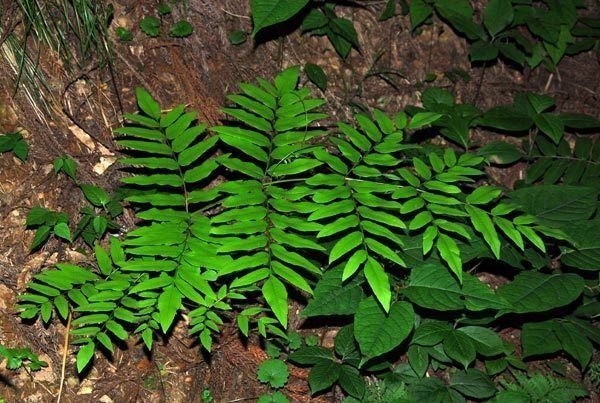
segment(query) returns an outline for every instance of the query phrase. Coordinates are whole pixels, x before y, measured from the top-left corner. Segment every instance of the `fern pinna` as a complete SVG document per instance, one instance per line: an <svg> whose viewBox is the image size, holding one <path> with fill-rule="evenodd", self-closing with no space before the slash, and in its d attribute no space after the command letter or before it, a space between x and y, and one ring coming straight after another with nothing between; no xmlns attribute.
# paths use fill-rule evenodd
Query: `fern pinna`
<svg viewBox="0 0 600 403"><path fill-rule="evenodd" d="M268 332L285 338L288 319L288 292L291 287L311 296L313 284L328 265L342 262L342 281L364 276L376 299L387 312L393 301L389 273L395 278L404 277L403 239L418 236L424 254L437 253L460 281L463 275L459 241L481 236L498 259L501 243L496 227L519 248L524 249L523 236L540 249L545 248L537 232L561 236L537 225L532 217L518 213L518 206L500 201L502 190L491 186L473 187L482 171L483 158L467 154L457 155L453 150L425 152L418 146L404 142L405 132L430 124L442 115L423 111L409 119L402 111L393 120L380 111L374 111L374 120L365 115L357 115L358 128L339 122L337 133L330 133L318 124L327 116L318 110L326 102L311 98L308 88L298 88L299 68L292 67L279 74L272 83L259 79L258 85L240 84L241 94L228 96L234 106L222 110L233 119L210 130L215 134L207 136L204 125L196 123L196 115L181 105L165 113L145 90L136 90L140 114L126 114L127 126L116 130L119 144L129 156L120 160L133 174L122 180L132 190L126 200L134 207L140 224L121 241L112 236L108 252L96 245L94 270L64 263L37 276L21 299L22 317L31 319L40 314L47 323L55 310L64 320L72 315L74 342L82 345L76 358L80 372L90 361L98 345L112 352L114 339L126 340L133 331L150 350L156 333L168 333L179 313L186 313L190 334L198 336L203 346L210 351L212 338L223 323L223 311L232 310L235 300L247 299L256 302L255 306L243 305L237 315L238 326L247 336L251 318L256 317L259 332L265 337Z"/></svg>

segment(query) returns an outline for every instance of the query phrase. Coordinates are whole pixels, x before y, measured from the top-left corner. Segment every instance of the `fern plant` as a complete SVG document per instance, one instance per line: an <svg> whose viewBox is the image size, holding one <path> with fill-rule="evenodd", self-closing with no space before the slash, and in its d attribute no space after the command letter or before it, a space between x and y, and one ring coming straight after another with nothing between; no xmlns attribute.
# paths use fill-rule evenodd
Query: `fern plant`
<svg viewBox="0 0 600 403"><path fill-rule="evenodd" d="M554 144L543 137L536 136L532 143L524 143L526 157L530 163L527 170L526 184L540 182L547 184L563 183L569 185L581 185L598 187L600 183L600 140L587 137L577 137L573 147L563 138L558 144Z"/></svg>
<svg viewBox="0 0 600 403"><path fill-rule="evenodd" d="M217 254L232 258L232 262L220 272L220 276L233 276L232 289L261 284L261 293L281 325L287 327L287 292L285 282L306 293L313 294L309 282L322 274L319 263L305 257L310 252L322 252L326 249L316 241L314 234L322 228L319 224L308 221L307 216L319 206L306 199L312 192L298 177L323 164L310 153L316 148L309 141L325 134L324 130L311 127L327 116L317 110L325 102L320 99L311 99L308 88L296 89L300 70L295 67L286 70L276 77L274 85L259 79L259 85L241 84L242 94L228 96L235 106L223 110L237 121L232 125L213 127L226 149L235 153L226 153L217 159L229 171L243 175L240 179L229 181L218 188L226 195L219 204L224 210L211 218L211 233L218 244ZM272 331L277 331L268 317L262 317L259 323L261 330L266 325Z"/></svg>
<svg viewBox="0 0 600 403"><path fill-rule="evenodd" d="M115 238L111 238L110 254L97 245L95 251L97 270L90 270L71 265L57 265L57 270L47 271L36 277L36 282L30 284L31 293L23 296L23 317L33 317L40 311L44 322L50 321L53 306L63 319L68 316L70 305L75 316L72 324L75 343L84 345L78 352L77 362L79 372L88 364L97 345L101 345L111 352L113 348L110 336L125 340L134 324L134 333L140 334L147 347L152 348L154 331L168 332L178 312L185 309L190 317L190 333L198 334L205 349L210 350L211 336L222 322L215 312L231 308L222 300L242 296L229 293L226 287L217 288L213 284L217 277L216 268L220 267L217 247L209 242L209 220L201 213L219 192L202 189L198 184L219 166L214 159L203 160L218 138L203 136L205 126L192 124L196 113L185 113L183 104L165 114L145 90L137 89L138 105L143 114L131 114L124 116L133 124L114 131L122 136L117 142L133 155L120 161L137 172L141 169L152 174L141 173L122 179L127 184L141 189L126 200L138 207L139 228L130 232L122 244Z"/></svg>
<svg viewBox="0 0 600 403"><path fill-rule="evenodd" d="M499 393L496 398L496 401L501 402L523 401L528 402L572 402L588 395L588 391L580 385L570 380L555 378L536 373L529 377L519 373L514 373L515 383L501 381L506 390Z"/></svg>
<svg viewBox="0 0 600 403"><path fill-rule="evenodd" d="M129 190L126 199L136 211L139 225L121 240L112 237L108 252L96 243L94 263L90 269L63 263L36 276L21 300L22 317L30 320L40 315L47 324L55 313L64 320L71 318L79 372L87 366L99 345L111 353L114 341L138 335L150 350L156 334L168 334L179 314L186 314L190 334L199 337L202 346L210 351L213 336L230 316L223 311L236 310L237 324L246 336L254 319L260 333L287 339L289 294L315 297L306 310L319 315L314 303L325 295L341 297L330 305L347 304L343 311L328 310L328 314L354 314L354 337L359 347L360 361L349 370L357 380L367 361L389 353L409 337L417 319L413 306L442 311L441 303L453 302L451 310L529 313L565 305L578 297L584 284L579 276L524 273L496 294L471 275L463 274L463 246L478 242L489 256L498 259L505 244L524 250L526 241L544 253L543 236L566 238L560 228L549 228L513 194L503 199L503 190L482 181L484 158L447 149L442 152L403 141L409 132L437 122L443 114L427 111L418 112L410 118L402 111L392 119L380 111L356 116L357 128L341 122L331 131L323 127L322 100L311 98L309 90L298 86L300 69L292 67L279 74L272 83L259 78L258 84L240 84L241 93L227 97L233 105L222 110L231 118L208 132L182 104L166 112L142 89L136 90L140 114L125 114L128 124L114 131L127 157L120 161L131 174L122 180ZM464 331L462 326L454 332L449 330L425 352L439 358L439 363L459 362L466 369L475 358L475 341L463 340L469 355L455 348ZM558 285L566 287L557 305L538 302L538 294ZM415 244L420 251L421 262L406 259ZM434 349L436 344L450 351L447 359ZM379 340L379 330L394 336ZM353 395L360 399L363 388Z"/></svg>

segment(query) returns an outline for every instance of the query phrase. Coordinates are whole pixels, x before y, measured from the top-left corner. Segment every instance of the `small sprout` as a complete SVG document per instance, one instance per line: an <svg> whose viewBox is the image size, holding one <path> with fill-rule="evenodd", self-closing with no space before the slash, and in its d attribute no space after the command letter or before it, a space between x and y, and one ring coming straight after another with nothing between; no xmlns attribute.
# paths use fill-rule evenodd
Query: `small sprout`
<svg viewBox="0 0 600 403"><path fill-rule="evenodd" d="M0 344L0 363L3 359L7 359L6 368L10 370L17 370L22 367L24 367L32 371L39 371L42 367L46 367L49 365L44 361L39 359L38 355L34 354L29 348L6 348Z"/></svg>
<svg viewBox="0 0 600 403"><path fill-rule="evenodd" d="M151 37L155 37L159 36L160 32L160 20L155 17L152 16L143 18L140 22L140 27L144 33Z"/></svg>
<svg viewBox="0 0 600 403"><path fill-rule="evenodd" d="M169 33L170 36L175 37L186 37L192 34L193 30L193 29L192 25L188 22L184 20L182 20L175 24L171 29Z"/></svg>
<svg viewBox="0 0 600 403"><path fill-rule="evenodd" d="M171 7L165 4L159 4L157 7L157 9L158 13L162 16L170 14L172 11Z"/></svg>
<svg viewBox="0 0 600 403"><path fill-rule="evenodd" d="M260 365L257 372L257 379L263 383L269 383L271 387L276 388L280 388L284 386L288 379L289 375L289 371L287 366L282 360L276 359L272 359L262 362Z"/></svg>
<svg viewBox="0 0 600 403"><path fill-rule="evenodd" d="M20 132L12 132L0 136L0 153L11 151L22 161L26 161L28 154L29 147Z"/></svg>
<svg viewBox="0 0 600 403"><path fill-rule="evenodd" d="M124 42L128 42L132 41L133 37L132 33L127 29L123 27L117 27L115 31L116 34L119 39Z"/></svg>
<svg viewBox="0 0 600 403"><path fill-rule="evenodd" d="M64 156L55 159L54 164L54 170L55 174L62 172L68 176L75 181L76 181L77 166L74 160L68 156Z"/></svg>
<svg viewBox="0 0 600 403"><path fill-rule="evenodd" d="M243 31L239 30L236 30L231 33L230 38L230 43L233 45L240 45L246 42L247 38L247 34Z"/></svg>

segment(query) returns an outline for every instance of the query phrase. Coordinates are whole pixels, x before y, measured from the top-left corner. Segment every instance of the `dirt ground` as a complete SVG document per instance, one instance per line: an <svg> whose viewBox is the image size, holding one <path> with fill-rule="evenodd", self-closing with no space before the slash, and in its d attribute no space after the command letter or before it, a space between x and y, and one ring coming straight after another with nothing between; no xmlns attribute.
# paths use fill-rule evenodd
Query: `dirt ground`
<svg viewBox="0 0 600 403"><path fill-rule="evenodd" d="M31 207L40 206L69 213L73 224L83 203L82 193L63 175L53 175L52 166L54 159L67 153L77 161L80 180L110 189L115 187L122 173L113 165L118 154L111 131L120 125L121 106L126 113L135 110L133 90L138 85L146 88L167 108L183 102L199 112L200 118L214 125L220 118L219 108L239 81L251 81L257 76L270 77L283 67L310 62L324 67L330 78L328 91L313 89L329 102L331 116L350 118L353 104L381 108L391 112L419 102L420 91L429 86L443 86L453 91L459 101L476 103L481 108L510 103L518 91L544 92L556 98L560 110L600 115L600 69L595 55L589 53L565 60L552 78L545 69L518 71L500 63L485 68L469 66L466 43L447 28L440 31L440 24L425 28L419 35L410 35L408 17L396 17L384 22L377 21L385 2L364 2L365 8L339 8L346 16L352 14L359 36L360 52L354 51L345 63L337 56L326 39L293 33L280 40L232 46L228 35L235 29L251 30L249 0L188 0L186 9L169 18L184 16L194 27L194 33L186 39L150 38L139 31L138 21L154 9L154 1L116 0L112 33L117 25L132 29L134 40L126 45L115 38L114 77L106 68L67 74L49 51L43 56L42 67L50 79L54 105L52 113L39 113L20 90L13 98L13 73L8 66L0 63L0 133L21 129L30 147L30 157L24 164L9 153L0 155L0 343L12 347L29 345L50 365L36 374L0 372L0 394L9 402L49 402L57 399L66 326L56 321L50 326L23 324L13 308L17 297L31 277L58 261L87 261L89 250L79 241L70 246L53 240L36 253L27 252L34 233L25 229L25 216ZM82 380L75 375L75 356L69 351L63 402L200 402L203 389L210 389L217 402L255 401L266 389L255 381L256 366L267 357L255 339L243 344L233 329L225 329L211 358L203 355L198 344L186 336L183 326L169 339L158 343L151 358L134 341L110 358L97 355L94 369ZM304 369L293 369L292 377L284 391L294 401L311 401ZM516 166L507 174L497 175L500 182L511 183L523 167ZM124 232L133 226L132 215L127 213L118 220ZM381 72L392 69L397 71L392 85L381 78ZM340 401L336 392L321 397L320 401ZM485 143L492 135L483 131L474 138ZM423 81L432 72L437 78L432 84ZM456 78L456 72L466 72L465 79Z"/></svg>

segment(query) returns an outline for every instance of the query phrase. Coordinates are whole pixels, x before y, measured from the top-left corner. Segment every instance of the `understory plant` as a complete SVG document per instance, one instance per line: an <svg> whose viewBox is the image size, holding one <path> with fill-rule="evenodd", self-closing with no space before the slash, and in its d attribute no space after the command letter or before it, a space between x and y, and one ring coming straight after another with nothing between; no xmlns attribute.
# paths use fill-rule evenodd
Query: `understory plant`
<svg viewBox="0 0 600 403"><path fill-rule="evenodd" d="M549 71L554 72L562 58L593 50L600 54L600 40L599 19L588 15L586 2L578 0L557 1L553 0L532 1L514 0L488 0L480 12L475 12L473 2L466 0L413 0L407 5L404 0L389 0L383 5L380 20L387 20L394 16L397 2L402 8L402 14L409 14L413 31L432 22L434 15L468 40L470 61L477 63L492 62L500 58L510 62L520 68L529 67L533 69L543 64ZM359 49L357 33L351 20L337 17L334 11L337 2L309 0L251 0L254 34L266 28L297 18L301 18L301 30L312 35L326 35L337 52L343 59L347 58L352 48ZM360 3L349 2L348 6L361 7Z"/></svg>
<svg viewBox="0 0 600 403"><path fill-rule="evenodd" d="M255 330L265 338L279 338L290 349L289 362L311 367L308 384L316 395L338 384L350 401L462 401L466 399L508 401L517 394L527 401L537 401L544 386L549 393L571 382L528 374L523 358L565 355L584 373L591 363L593 350L600 338L593 321L597 313L597 273L600 256L597 185L524 183L516 192L500 186L485 171L494 153L469 152L469 129L474 121L481 123L480 113L455 113L446 93L436 92L444 111L424 101L425 109L401 111L391 117L376 109L371 115L357 114L352 122L333 122L321 109L326 101L312 97L309 89L300 85L300 68L291 67L278 74L273 81L258 79L256 84L242 83L238 94L229 95L223 124L209 129L182 105L166 111L143 89L136 89L139 112L125 115L128 124L114 131L126 157L119 162L130 175L123 178L129 204L136 214L139 225L122 238L110 237L108 250L96 243L94 263L86 267L63 263L34 277L20 303L23 319L41 317L47 324L55 313L64 320L71 316L73 343L78 345L77 368L81 372L89 365L98 347L111 354L115 341L138 336L148 350L184 316L190 333L210 352L214 337L226 323L236 322L244 336ZM300 316L315 317L340 328L333 351L313 343L302 346L288 331L290 298L306 304ZM413 141L424 128L454 140L453 127L466 131L465 149ZM276 387L282 386L283 363L265 364L258 377ZM521 329L522 353L497 332L508 327ZM571 391L559 395L566 400L588 393L582 388L569 386ZM490 287L487 273L502 273L504 280ZM561 140L536 123L525 128ZM449 383L430 375L447 370ZM481 113L485 126L490 126L490 111ZM534 106L538 114L548 113Z"/></svg>

